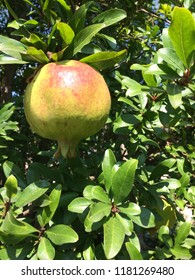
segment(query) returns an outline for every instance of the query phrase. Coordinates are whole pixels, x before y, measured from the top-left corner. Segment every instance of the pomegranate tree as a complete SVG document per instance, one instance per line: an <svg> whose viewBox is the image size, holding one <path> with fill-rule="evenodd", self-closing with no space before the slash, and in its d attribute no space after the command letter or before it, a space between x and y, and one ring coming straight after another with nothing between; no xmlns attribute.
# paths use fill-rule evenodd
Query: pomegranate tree
<svg viewBox="0 0 195 280"><path fill-rule="evenodd" d="M81 139L87 138L100 130L104 125L107 119L110 110L111 100L109 90L105 81L101 74L87 64L74 60L54 62L45 65L39 69L27 86L24 98L24 109L27 120L34 132L41 136L58 142L58 149L55 155L57 156L61 154L65 157L74 157L76 154L76 148Z"/></svg>

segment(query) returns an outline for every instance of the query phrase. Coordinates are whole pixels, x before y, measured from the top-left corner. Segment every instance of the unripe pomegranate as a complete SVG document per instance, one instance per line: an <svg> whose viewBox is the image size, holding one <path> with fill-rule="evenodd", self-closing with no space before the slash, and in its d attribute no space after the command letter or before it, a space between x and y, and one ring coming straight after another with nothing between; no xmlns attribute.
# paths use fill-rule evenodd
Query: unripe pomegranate
<svg viewBox="0 0 195 280"><path fill-rule="evenodd" d="M58 144L58 150L55 155L61 154L65 157L74 157L76 154L76 148L81 139L87 138L100 130L106 122L110 110L111 100L109 90L105 81L101 74L87 64L74 60L54 62L44 65L35 75L28 85L24 97L24 109L27 120L34 132L43 137L53 140L57 140Z"/></svg>

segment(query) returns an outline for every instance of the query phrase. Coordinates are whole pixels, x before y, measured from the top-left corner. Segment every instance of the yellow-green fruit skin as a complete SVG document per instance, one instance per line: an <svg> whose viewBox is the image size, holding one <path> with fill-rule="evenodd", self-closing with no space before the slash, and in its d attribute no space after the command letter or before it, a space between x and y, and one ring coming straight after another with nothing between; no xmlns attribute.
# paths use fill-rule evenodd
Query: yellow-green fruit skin
<svg viewBox="0 0 195 280"><path fill-rule="evenodd" d="M90 136L96 133L104 126L109 114L111 103L110 93L106 83L102 75L89 65L75 60L54 62L44 65L34 76L27 86L24 97L24 110L26 118L33 131L45 138L58 141L59 151L65 157L74 157L76 147L81 140Z"/></svg>

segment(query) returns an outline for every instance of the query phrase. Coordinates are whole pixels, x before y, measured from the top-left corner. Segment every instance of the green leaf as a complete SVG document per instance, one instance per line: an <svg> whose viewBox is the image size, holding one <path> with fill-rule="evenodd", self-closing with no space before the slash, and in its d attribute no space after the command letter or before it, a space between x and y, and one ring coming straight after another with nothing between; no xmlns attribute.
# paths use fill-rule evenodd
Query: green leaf
<svg viewBox="0 0 195 280"><path fill-rule="evenodd" d="M190 250L177 244L178 245L176 245L172 248L170 248L171 253L177 258L175 259L188 260L192 258L192 254L191 254Z"/></svg>
<svg viewBox="0 0 195 280"><path fill-rule="evenodd" d="M105 152L104 157L102 164L103 175L104 177L104 183L107 191L108 193L111 187L112 181L112 177L111 175L112 169L115 163L116 163L116 159L114 154L111 149L107 149Z"/></svg>
<svg viewBox="0 0 195 280"><path fill-rule="evenodd" d="M63 22L58 22L57 25L57 30L59 30L61 38L62 38L64 43L63 45L63 49L66 46L70 45L75 35L74 32L71 27L67 24Z"/></svg>
<svg viewBox="0 0 195 280"><path fill-rule="evenodd" d="M33 60L38 62L42 64L45 64L49 62L49 60L47 56L45 54L42 49L39 49L39 50L34 47L31 46L27 48L27 53Z"/></svg>
<svg viewBox="0 0 195 280"><path fill-rule="evenodd" d="M132 261L133 260L143 260L143 258L141 254L137 248L130 242L126 242L125 245L126 248L129 255Z"/></svg>
<svg viewBox="0 0 195 280"><path fill-rule="evenodd" d="M16 177L14 175L10 175L7 179L4 186L5 186L6 190L6 194L9 199L10 199L17 194L18 188L18 183Z"/></svg>
<svg viewBox="0 0 195 280"><path fill-rule="evenodd" d="M119 203L124 202L128 197L130 193L133 186L136 168L137 168L138 161L135 159L131 159L122 164L122 165L118 170L113 176L112 181L112 185L111 190L115 205Z"/></svg>
<svg viewBox="0 0 195 280"><path fill-rule="evenodd" d="M162 225L164 226L161 226L158 232L158 239L162 242L169 248L171 248L173 245L173 241L170 235L170 231L168 226Z"/></svg>
<svg viewBox="0 0 195 280"><path fill-rule="evenodd" d="M125 11L121 9L114 9L114 8L105 11L95 17L92 22L95 23L104 23L107 27L116 23L120 21L126 17L127 15Z"/></svg>
<svg viewBox="0 0 195 280"><path fill-rule="evenodd" d="M140 240L141 242L140 238L139 233L138 231L138 235L134 232L132 232L131 236L130 236L127 238L128 242L129 242L135 246L140 253L142 249L141 247Z"/></svg>
<svg viewBox="0 0 195 280"><path fill-rule="evenodd" d="M11 7L7 0L4 0L5 4L7 9L14 19L19 20L18 16L16 14L12 8Z"/></svg>
<svg viewBox="0 0 195 280"><path fill-rule="evenodd" d="M5 54L0 54L0 64L26 64L27 62L21 59L18 59L11 56L3 55Z"/></svg>
<svg viewBox="0 0 195 280"><path fill-rule="evenodd" d="M78 33L76 35L74 38L73 43L73 55L74 55L81 51L82 48L89 43L92 39L101 29L105 28L105 25L103 24L94 24L89 26L88 26L83 29Z"/></svg>
<svg viewBox="0 0 195 280"><path fill-rule="evenodd" d="M194 2L194 0L184 0L183 4L185 8L189 9Z"/></svg>
<svg viewBox="0 0 195 280"><path fill-rule="evenodd" d="M185 240L188 236L190 232L191 228L191 222L185 222L183 223L182 223L180 227L177 230L175 238L175 244L180 244L185 241Z"/></svg>
<svg viewBox="0 0 195 280"><path fill-rule="evenodd" d="M155 217L153 213L148 209L143 207L141 207L141 213L138 215L132 215L130 214L127 216L131 217L132 221L141 227L146 228L151 228L155 226Z"/></svg>
<svg viewBox="0 0 195 280"><path fill-rule="evenodd" d="M86 14L89 8L93 3L93 1L87 1L87 2L77 9L71 18L69 22L70 27L71 26L75 33L76 34L81 30L84 28L86 18Z"/></svg>
<svg viewBox="0 0 195 280"><path fill-rule="evenodd" d="M166 185L167 185L169 189L174 189L172 190L177 189L181 187L181 185L180 181L174 178L170 178L170 179L163 180L162 182Z"/></svg>
<svg viewBox="0 0 195 280"><path fill-rule="evenodd" d="M84 222L85 231L87 232L91 232L94 231L94 232L103 227L104 223L107 221L107 217L104 216L102 219L97 222L93 222L89 217L89 211L86 216L85 212L82 218L82 213L81 216L80 216L82 220L84 216L85 219Z"/></svg>
<svg viewBox="0 0 195 280"><path fill-rule="evenodd" d="M6 247L1 249L0 252L0 260L27 260L28 257L27 256L29 255L33 248L32 244L25 244L25 248L23 245L23 244L17 244L13 246L6 246Z"/></svg>
<svg viewBox="0 0 195 280"><path fill-rule="evenodd" d="M123 50L119 52L113 52L115 51L109 52L105 51L96 53L83 58L79 61L84 62L90 65L98 70L103 70L114 66L118 63L125 58L126 54L126 50Z"/></svg>
<svg viewBox="0 0 195 280"><path fill-rule="evenodd" d="M127 98L128 96L131 97L136 96L140 94L142 94L142 93L147 91L148 87L144 86L143 86L139 83L132 79L128 77L126 77L122 80L122 84L123 88L127 89L126 94Z"/></svg>
<svg viewBox="0 0 195 280"><path fill-rule="evenodd" d="M39 181L32 183L23 190L18 197L16 203L14 204L18 207L22 207L35 200L42 196L49 188L50 187L50 183L47 181L43 180L39 180Z"/></svg>
<svg viewBox="0 0 195 280"><path fill-rule="evenodd" d="M11 212L9 212L11 211L7 212L5 219L4 219L2 224L1 229L2 230L7 233L12 234L19 236L28 236L32 233L38 232L38 230L29 224L23 221L21 221L15 218Z"/></svg>
<svg viewBox="0 0 195 280"><path fill-rule="evenodd" d="M98 34L98 38L99 38L103 39L106 43L107 44L114 50L118 49L117 48L117 42L115 38L102 33L100 33Z"/></svg>
<svg viewBox="0 0 195 280"><path fill-rule="evenodd" d="M166 159L160 162L153 170L150 177L150 180L155 180L160 179L160 177L168 172L173 166L176 162L176 159L172 158L168 159Z"/></svg>
<svg viewBox="0 0 195 280"><path fill-rule="evenodd" d="M169 28L163 28L162 33L162 39L163 47L166 48L173 49L173 45L171 41L171 39L169 35Z"/></svg>
<svg viewBox="0 0 195 280"><path fill-rule="evenodd" d="M83 249L83 256L84 260L94 260L96 256L95 255L94 250L94 246L91 240L91 238L88 238L85 243Z"/></svg>
<svg viewBox="0 0 195 280"><path fill-rule="evenodd" d="M7 121L12 115L14 113L15 107L12 102L10 102L6 104L0 109L0 123L3 123Z"/></svg>
<svg viewBox="0 0 195 280"><path fill-rule="evenodd" d="M67 4L65 0L57 0L57 2L59 2L64 9L69 12L71 11L71 7Z"/></svg>
<svg viewBox="0 0 195 280"><path fill-rule="evenodd" d="M111 205L100 202L96 203L95 203L91 205L90 210L88 216L89 220L94 223L97 222L98 222L104 218L104 217L108 217L110 215L111 211Z"/></svg>
<svg viewBox="0 0 195 280"><path fill-rule="evenodd" d="M125 230L125 234L128 236L130 236L132 234L134 226L133 227L133 223L132 221L129 217L125 217L125 215L116 213L116 215L115 213L117 219L120 221L121 225L122 226L123 226Z"/></svg>
<svg viewBox="0 0 195 280"><path fill-rule="evenodd" d="M118 207L121 213L128 215L126 216L131 215L139 215L141 213L141 209L140 206L135 203L131 202L127 202L129 203L126 203Z"/></svg>
<svg viewBox="0 0 195 280"><path fill-rule="evenodd" d="M76 232L69 226L61 224L60 224L53 226L50 228L45 232L48 238L56 245L60 245L68 243L74 243L78 241L78 236Z"/></svg>
<svg viewBox="0 0 195 280"><path fill-rule="evenodd" d="M125 230L123 226L121 226L121 222L115 217L111 217L103 226L104 241L103 248L104 246L104 251L107 258L107 259L111 259L115 257L119 252L123 244L125 236Z"/></svg>
<svg viewBox="0 0 195 280"><path fill-rule="evenodd" d="M183 72L185 69L182 62L181 61L177 55L174 49L168 48L162 48L160 49L159 49L157 53L158 53L158 57L160 57L161 58L171 66L177 70L179 70Z"/></svg>
<svg viewBox="0 0 195 280"><path fill-rule="evenodd" d="M195 21L193 16L189 10L185 8L175 7L173 12L173 16L171 24L169 28L169 35L172 41L172 43L178 56L185 66L189 68L189 63L188 58L191 53L195 48L194 36L195 30Z"/></svg>
<svg viewBox="0 0 195 280"><path fill-rule="evenodd" d="M83 192L84 197L89 200L97 200L105 203L109 203L110 201L110 200L107 193L105 192L103 188L99 186L89 185L90 186L86 186Z"/></svg>
<svg viewBox="0 0 195 280"><path fill-rule="evenodd" d="M22 42L26 45L30 46L34 46L35 48L40 49L46 50L47 48L47 44L37 35L33 33L32 32L28 38L24 37L21 39L21 43Z"/></svg>
<svg viewBox="0 0 195 280"><path fill-rule="evenodd" d="M21 188L27 187L26 186L26 182L25 182L23 173L19 167L12 162L8 161L5 161L3 164L3 169L4 173L7 178L12 174L17 178L18 184Z"/></svg>
<svg viewBox="0 0 195 280"><path fill-rule="evenodd" d="M79 213L83 213L88 206L89 208L89 205L93 202L83 197L78 197L80 198L75 198L68 206L68 210L72 212Z"/></svg>
<svg viewBox="0 0 195 280"><path fill-rule="evenodd" d="M40 214L38 214L37 218L40 225L40 226L44 227L46 224L50 222L55 213L59 203L61 194L62 187L61 185L57 185L51 192L49 196L49 198L51 201L51 203L47 206L43 208Z"/></svg>
<svg viewBox="0 0 195 280"><path fill-rule="evenodd" d="M193 247L195 247L195 239L193 238L186 238L182 245L184 247L190 249Z"/></svg>
<svg viewBox="0 0 195 280"><path fill-rule="evenodd" d="M2 35L0 35L0 52L1 52L7 55L8 56L2 56L1 54L1 58L2 62L7 60L5 59L7 58L8 60L8 57L12 57L13 61L15 57L16 62L17 61L21 63L23 62L21 53L26 53L26 46L20 42L14 39L9 38Z"/></svg>
<svg viewBox="0 0 195 280"><path fill-rule="evenodd" d="M166 88L167 94L168 92L168 96L171 106L175 109L176 109L181 106L183 102L182 99L182 87L180 85L172 84L168 84Z"/></svg>
<svg viewBox="0 0 195 280"><path fill-rule="evenodd" d="M53 260L55 256L55 250L51 243L47 238L43 237L42 237L38 246L37 255L40 260Z"/></svg>

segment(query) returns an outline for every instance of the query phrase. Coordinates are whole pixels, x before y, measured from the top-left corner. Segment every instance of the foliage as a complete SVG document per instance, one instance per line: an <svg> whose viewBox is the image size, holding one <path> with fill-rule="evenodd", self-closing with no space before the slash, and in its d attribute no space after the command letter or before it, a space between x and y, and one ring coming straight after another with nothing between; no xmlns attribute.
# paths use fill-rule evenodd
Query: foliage
<svg viewBox="0 0 195 280"><path fill-rule="evenodd" d="M193 37L195 29L195 22L193 13L195 6L192 1L135 1L68 1L62 0L54 1L22 0L18 5L12 0L5 0L1 5L0 21L2 26L0 38L0 84L1 88L0 133L0 259L82 259L86 260L109 259L195 259L195 175L195 139L194 135L195 105L194 89L195 70L194 61L195 47ZM77 159L53 159L56 143L41 138L31 132L23 114L23 94L26 84L38 67L51 61L59 61L65 59L76 59L89 64L101 72L110 88L112 99L112 106L109 118L103 131L81 142Z"/></svg>

